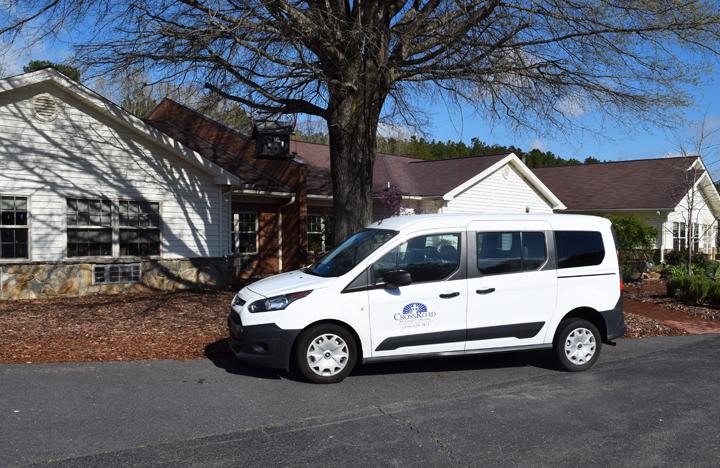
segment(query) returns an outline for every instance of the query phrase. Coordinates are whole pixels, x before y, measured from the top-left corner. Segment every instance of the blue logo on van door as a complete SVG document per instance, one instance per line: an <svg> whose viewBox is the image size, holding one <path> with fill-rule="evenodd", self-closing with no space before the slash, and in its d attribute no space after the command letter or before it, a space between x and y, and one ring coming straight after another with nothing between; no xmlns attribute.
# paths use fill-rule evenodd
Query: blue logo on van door
<svg viewBox="0 0 720 468"><path fill-rule="evenodd" d="M425 312L427 312L427 308L424 304L420 303L410 303L403 308L403 314L415 314Z"/></svg>
<svg viewBox="0 0 720 468"><path fill-rule="evenodd" d="M436 316L436 312L429 312L426 305L418 302L408 303L403 309L401 313L397 313L394 315L394 319L399 322L412 322L420 320L428 320Z"/></svg>

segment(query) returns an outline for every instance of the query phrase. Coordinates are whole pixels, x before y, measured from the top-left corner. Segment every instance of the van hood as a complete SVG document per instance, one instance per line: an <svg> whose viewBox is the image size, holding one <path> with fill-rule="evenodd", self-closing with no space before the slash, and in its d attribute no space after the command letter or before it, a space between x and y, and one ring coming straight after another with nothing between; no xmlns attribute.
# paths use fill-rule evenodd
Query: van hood
<svg viewBox="0 0 720 468"><path fill-rule="evenodd" d="M248 289L255 293L265 297L269 297L296 292L326 288L335 282L338 278L328 278L316 276L306 273L301 270L297 270L281 274L262 279L247 286Z"/></svg>

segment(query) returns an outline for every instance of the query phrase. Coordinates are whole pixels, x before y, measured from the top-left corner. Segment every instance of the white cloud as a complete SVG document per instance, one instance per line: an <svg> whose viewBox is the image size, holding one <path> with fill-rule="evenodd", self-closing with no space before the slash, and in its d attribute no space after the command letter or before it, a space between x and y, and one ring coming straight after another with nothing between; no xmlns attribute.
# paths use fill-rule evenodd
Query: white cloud
<svg viewBox="0 0 720 468"><path fill-rule="evenodd" d="M543 140L539 138L534 138L536 139L533 139L530 145L530 150L535 149L537 149L541 151L545 151L546 149L546 142Z"/></svg>
<svg viewBox="0 0 720 468"><path fill-rule="evenodd" d="M385 138L392 138L400 140L409 140L413 133L410 128L406 126L397 124L383 123L379 123L377 132L378 136Z"/></svg>
<svg viewBox="0 0 720 468"><path fill-rule="evenodd" d="M568 97L560 99L557 104L557 108L565 117L569 119L573 119L581 117L587 113L588 111L586 103L581 99L577 97Z"/></svg>
<svg viewBox="0 0 720 468"><path fill-rule="evenodd" d="M19 74L23 72L23 67L28 64L31 60L47 60L57 62L65 62L70 58L70 53L67 48L61 46L51 39L37 42L29 45L22 38L18 38L15 42L11 43L4 42L0 42L0 61L4 66L5 74L9 76Z"/></svg>

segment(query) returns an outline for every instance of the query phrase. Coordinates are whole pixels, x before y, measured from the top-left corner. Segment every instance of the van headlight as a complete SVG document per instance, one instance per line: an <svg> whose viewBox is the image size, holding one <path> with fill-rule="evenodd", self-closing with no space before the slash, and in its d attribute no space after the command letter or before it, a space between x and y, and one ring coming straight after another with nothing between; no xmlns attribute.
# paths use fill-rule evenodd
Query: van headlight
<svg viewBox="0 0 720 468"><path fill-rule="evenodd" d="M249 312L254 313L282 310L284 309L297 300L305 297L310 294L312 290L292 293L271 297L253 302L248 308Z"/></svg>
<svg viewBox="0 0 720 468"><path fill-rule="evenodd" d="M232 301L232 306L244 306L244 305L246 301L240 298L240 294L239 293L235 295Z"/></svg>

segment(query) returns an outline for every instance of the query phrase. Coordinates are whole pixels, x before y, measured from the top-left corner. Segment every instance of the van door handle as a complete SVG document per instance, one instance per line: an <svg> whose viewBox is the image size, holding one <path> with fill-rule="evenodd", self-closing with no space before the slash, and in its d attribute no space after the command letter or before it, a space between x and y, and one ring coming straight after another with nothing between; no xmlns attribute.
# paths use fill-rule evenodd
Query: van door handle
<svg viewBox="0 0 720 468"><path fill-rule="evenodd" d="M495 288L488 288L486 289L480 289L476 290L476 293L481 295L488 294L489 294L495 291Z"/></svg>
<svg viewBox="0 0 720 468"><path fill-rule="evenodd" d="M443 293L438 296L441 298L446 299L456 297L460 295L460 293L458 292L450 292L448 293Z"/></svg>

